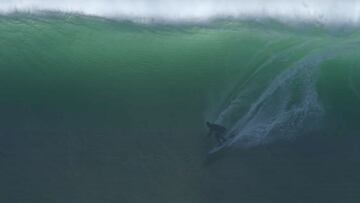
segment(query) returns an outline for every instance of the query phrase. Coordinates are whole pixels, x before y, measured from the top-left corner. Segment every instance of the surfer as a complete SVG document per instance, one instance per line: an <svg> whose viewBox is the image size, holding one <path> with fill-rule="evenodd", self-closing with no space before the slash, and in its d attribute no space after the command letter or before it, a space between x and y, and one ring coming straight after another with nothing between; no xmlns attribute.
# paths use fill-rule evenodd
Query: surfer
<svg viewBox="0 0 360 203"><path fill-rule="evenodd" d="M216 139L219 144L221 144L225 142L226 140L223 135L225 133L226 129L226 128L220 125L208 122L206 122L206 124L209 129L209 131L208 136L209 136L213 135Z"/></svg>

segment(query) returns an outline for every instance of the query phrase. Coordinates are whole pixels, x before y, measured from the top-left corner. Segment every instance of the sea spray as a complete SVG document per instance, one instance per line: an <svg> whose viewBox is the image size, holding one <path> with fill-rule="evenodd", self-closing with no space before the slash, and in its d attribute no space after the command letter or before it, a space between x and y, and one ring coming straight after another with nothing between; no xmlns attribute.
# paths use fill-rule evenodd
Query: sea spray
<svg viewBox="0 0 360 203"><path fill-rule="evenodd" d="M359 25L360 21L360 6L359 1L353 0L345 0L341 1L331 0L320 0L316 1L304 0L289 1L281 0L226 0L222 1L210 0L185 0L181 1L173 0L156 0L152 1L142 0L75 0L29 0L25 1L21 0L7 0L5 1L0 1L0 12L4 13L19 12L39 12L44 11L71 12L117 19L133 20L139 22L165 21L168 22L179 22L183 21L192 22L207 21L216 18L260 19L276 19L283 22L294 22L319 23L329 25L334 24Z"/></svg>
<svg viewBox="0 0 360 203"><path fill-rule="evenodd" d="M228 119L232 120L233 124L228 127L230 127L227 135L231 140L228 146L236 144L239 146L249 147L261 144L267 143L280 137L287 139L291 139L292 137L302 133L301 128L305 128L305 124L310 122L315 123L324 111L321 104L318 99L318 94L316 88L317 77L320 65L325 61L336 56L332 53L327 52L320 54L312 54L296 62L293 66L286 69L276 77L250 106L248 111L243 115L239 115L238 120L232 115ZM233 110L239 106L246 95L244 95L240 92L238 96L233 99L236 101L231 101L228 106L221 113L215 123L223 124L228 114L233 114Z"/></svg>

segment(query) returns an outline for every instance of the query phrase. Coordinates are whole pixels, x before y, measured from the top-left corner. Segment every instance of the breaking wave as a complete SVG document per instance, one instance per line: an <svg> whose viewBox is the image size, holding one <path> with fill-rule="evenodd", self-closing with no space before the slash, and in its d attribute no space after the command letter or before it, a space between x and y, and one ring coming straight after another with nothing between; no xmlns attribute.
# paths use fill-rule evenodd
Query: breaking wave
<svg viewBox="0 0 360 203"><path fill-rule="evenodd" d="M358 25L360 22L360 2L355 0L346 0L342 1L330 0L320 0L316 1L302 0L291 1L279 0L224 0L220 1L212 0L185 0L181 1L169 0L156 0L152 1L142 0L73 0L9 0L0 2L0 9L1 13L26 12L34 13L44 11L72 12L109 18L124 19L145 22L154 21L170 21L174 22L183 21L206 21L216 18L263 19L275 19L284 22L299 22L329 24L335 24Z"/></svg>

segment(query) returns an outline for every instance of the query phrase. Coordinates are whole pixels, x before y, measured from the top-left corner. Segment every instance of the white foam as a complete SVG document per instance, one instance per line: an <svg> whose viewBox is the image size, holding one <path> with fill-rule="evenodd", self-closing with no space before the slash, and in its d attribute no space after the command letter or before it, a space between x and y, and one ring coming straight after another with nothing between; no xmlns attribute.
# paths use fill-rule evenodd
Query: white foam
<svg viewBox="0 0 360 203"><path fill-rule="evenodd" d="M221 17L246 18L272 18L284 21L297 21L314 22L328 24L360 24L360 0L291 0L207 0L111 0L0 0L0 13L10 13L16 11L36 12L40 10L45 10L67 12L77 12L89 15L93 15L112 18L121 18L139 20L139 19L175 21L205 21L209 19Z"/></svg>
<svg viewBox="0 0 360 203"><path fill-rule="evenodd" d="M233 137L230 145L237 143L243 146L252 146L265 143L280 136L285 135L290 138L292 131L298 131L306 120L312 120L311 117L319 116L323 111L321 104L318 101L318 95L315 87L316 79L316 72L322 62L334 57L332 52L312 55L310 55L299 61L292 66L281 73L276 77L251 106L245 115L238 120L229 131L227 135ZM297 102L292 104L290 98L295 94L294 87L300 84L300 88L298 94L301 95ZM270 136L272 131L278 132Z"/></svg>

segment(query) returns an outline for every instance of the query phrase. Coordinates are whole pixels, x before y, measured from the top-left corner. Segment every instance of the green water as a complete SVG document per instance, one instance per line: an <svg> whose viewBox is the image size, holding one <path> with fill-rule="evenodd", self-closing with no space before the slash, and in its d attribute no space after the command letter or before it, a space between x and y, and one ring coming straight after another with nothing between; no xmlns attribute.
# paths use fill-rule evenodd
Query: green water
<svg viewBox="0 0 360 203"><path fill-rule="evenodd" d="M0 17L0 118L1 202L163 202L355 202L359 201L359 154L358 121L360 117L359 67L360 63L359 51L360 33L355 29L330 29L303 25L294 27L271 22L251 22L223 21L200 25L137 24L80 16L54 14L35 16L17 14ZM240 143L235 143L230 147L234 151L209 158L206 153L216 144L206 136L205 120L224 121L224 125L238 133ZM250 140L251 148L239 148L245 133L245 141ZM227 109L222 118L218 116ZM249 118L241 122L247 114Z"/></svg>

